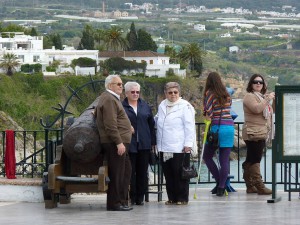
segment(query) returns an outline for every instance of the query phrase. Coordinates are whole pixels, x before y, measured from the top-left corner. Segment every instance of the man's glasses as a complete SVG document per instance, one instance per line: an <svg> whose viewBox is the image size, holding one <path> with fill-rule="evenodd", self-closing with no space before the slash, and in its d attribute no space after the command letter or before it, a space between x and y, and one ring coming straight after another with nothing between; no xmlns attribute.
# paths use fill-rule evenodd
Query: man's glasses
<svg viewBox="0 0 300 225"><path fill-rule="evenodd" d="M123 83L112 83L110 84L115 84L120 87L123 86Z"/></svg>
<svg viewBox="0 0 300 225"><path fill-rule="evenodd" d="M134 93L138 94L141 92L139 91L131 91L131 94L136 94Z"/></svg>
<svg viewBox="0 0 300 225"><path fill-rule="evenodd" d="M168 94L170 95L175 94L175 95L179 93L178 91L169 91Z"/></svg>
<svg viewBox="0 0 300 225"><path fill-rule="evenodd" d="M252 83L255 84L264 84L264 81L260 80L253 80Z"/></svg>

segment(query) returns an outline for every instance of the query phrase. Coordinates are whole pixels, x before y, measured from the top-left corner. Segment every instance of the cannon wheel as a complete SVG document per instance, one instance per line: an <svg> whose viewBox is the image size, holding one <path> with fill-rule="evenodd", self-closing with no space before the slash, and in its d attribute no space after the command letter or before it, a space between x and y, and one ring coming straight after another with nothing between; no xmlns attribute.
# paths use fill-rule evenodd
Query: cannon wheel
<svg viewBox="0 0 300 225"><path fill-rule="evenodd" d="M59 196L58 194L54 194L53 191L48 188L48 172L44 172L42 181L43 191L44 200L45 204L45 208L48 209L56 208Z"/></svg>

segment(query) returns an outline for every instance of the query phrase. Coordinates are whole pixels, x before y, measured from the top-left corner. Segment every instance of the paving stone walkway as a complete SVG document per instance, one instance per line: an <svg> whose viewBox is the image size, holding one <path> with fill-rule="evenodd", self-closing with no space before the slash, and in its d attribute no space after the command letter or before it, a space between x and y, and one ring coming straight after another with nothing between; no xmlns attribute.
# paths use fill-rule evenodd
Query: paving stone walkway
<svg viewBox="0 0 300 225"><path fill-rule="evenodd" d="M115 224L120 224L124 225L131 224L185 224L194 225L198 224L209 225L219 224L226 225L251 225L273 225L275 224L286 225L300 224L300 201L298 198L298 193L292 193L292 199L288 202L288 193L278 191L277 195L282 197L282 200L277 203L266 203L272 196L260 196L256 194L246 194L244 189L237 189L237 192L231 193L226 197L218 197L209 193L210 189L202 188L197 190L197 199L193 199L194 189L190 189L190 201L188 205L184 206L167 206L163 203L167 199L164 191L162 202L157 202L157 195L153 194L150 195L150 201L143 206L134 206L134 210L127 212L116 212L106 211L105 204L106 194L96 195L79 194L72 196L71 204L63 205L59 204L57 208L51 209L45 209L43 203L7 202L0 202L0 224L27 225L65 225L72 224L76 225Z"/></svg>

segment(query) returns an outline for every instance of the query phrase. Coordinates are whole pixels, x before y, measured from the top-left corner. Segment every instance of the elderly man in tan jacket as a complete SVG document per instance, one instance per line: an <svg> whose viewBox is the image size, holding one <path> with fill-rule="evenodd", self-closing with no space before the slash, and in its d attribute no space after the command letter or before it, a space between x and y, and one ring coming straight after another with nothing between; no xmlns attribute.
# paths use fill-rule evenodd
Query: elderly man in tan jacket
<svg viewBox="0 0 300 225"><path fill-rule="evenodd" d="M95 114L100 137L101 147L107 157L108 169L108 174L110 181L108 185L107 198L107 211L128 211L133 208L128 206L128 192L131 175L131 166L128 153L129 145L131 141L132 132L131 129L131 124L124 109L120 100L120 96L123 90L123 84L121 78L117 75L109 75L105 81L105 86L106 90L100 95L99 102L96 109Z"/></svg>

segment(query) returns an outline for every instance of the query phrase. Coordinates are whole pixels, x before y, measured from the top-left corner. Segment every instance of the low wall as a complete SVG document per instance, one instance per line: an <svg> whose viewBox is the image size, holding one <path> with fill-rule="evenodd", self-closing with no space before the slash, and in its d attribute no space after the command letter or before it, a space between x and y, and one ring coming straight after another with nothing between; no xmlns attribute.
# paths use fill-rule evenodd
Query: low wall
<svg viewBox="0 0 300 225"><path fill-rule="evenodd" d="M14 179L0 178L0 201L5 202L15 202L13 201L22 202L44 202L42 187L42 179L40 178L20 178Z"/></svg>

